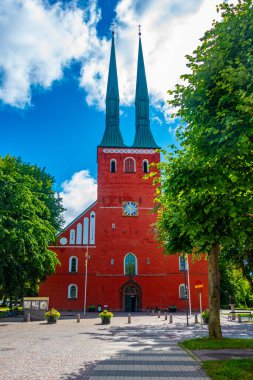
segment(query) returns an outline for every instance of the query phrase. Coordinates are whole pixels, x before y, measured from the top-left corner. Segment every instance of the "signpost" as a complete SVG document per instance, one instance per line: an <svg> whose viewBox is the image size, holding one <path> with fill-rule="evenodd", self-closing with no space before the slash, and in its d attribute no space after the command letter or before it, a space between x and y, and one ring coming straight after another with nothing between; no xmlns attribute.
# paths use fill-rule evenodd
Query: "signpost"
<svg viewBox="0 0 253 380"><path fill-rule="evenodd" d="M200 280L197 280L195 283L195 289L198 293L199 291L199 296L200 310L201 326L201 333L203 329L203 325L202 310L202 295L203 285Z"/></svg>

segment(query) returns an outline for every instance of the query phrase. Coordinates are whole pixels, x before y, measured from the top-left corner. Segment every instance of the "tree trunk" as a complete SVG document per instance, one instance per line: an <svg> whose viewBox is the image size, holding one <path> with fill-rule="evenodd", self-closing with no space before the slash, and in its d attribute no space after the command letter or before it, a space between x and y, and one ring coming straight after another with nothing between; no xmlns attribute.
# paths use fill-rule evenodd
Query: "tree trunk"
<svg viewBox="0 0 253 380"><path fill-rule="evenodd" d="M210 312L209 327L209 338L214 339L221 339L222 335L220 321L220 285L219 262L219 255L220 249L218 244L215 244L212 248L209 254L208 259L208 272L209 294L209 308Z"/></svg>

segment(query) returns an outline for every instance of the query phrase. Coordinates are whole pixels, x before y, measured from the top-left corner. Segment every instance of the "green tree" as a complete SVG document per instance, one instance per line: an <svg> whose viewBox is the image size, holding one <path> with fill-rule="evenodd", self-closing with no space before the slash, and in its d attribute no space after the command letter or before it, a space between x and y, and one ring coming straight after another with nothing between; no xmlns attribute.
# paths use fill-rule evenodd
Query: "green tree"
<svg viewBox="0 0 253 380"><path fill-rule="evenodd" d="M55 270L55 266L59 263L55 253L48 249L48 244L55 241L56 232L60 229L62 222L61 212L63 211L60 199L56 197L52 187L54 182L53 178L37 166L24 163L18 158L7 156L4 158L0 158L0 266L0 297L10 298L23 296L25 291L32 292L38 285L39 280L45 279L46 275L51 273Z"/></svg>
<svg viewBox="0 0 253 380"><path fill-rule="evenodd" d="M170 103L176 110L174 115L182 120L182 125L177 134L181 146L180 149L173 147L159 167L162 174L161 179L155 179L156 184L161 182L161 188L157 190L157 201L160 205L157 224L159 238L163 243L167 253L187 252L206 253L208 261L210 321L209 325L209 338L221 338L221 333L219 313L220 305L219 256L221 250L237 249L241 252L252 248L253 182L253 152L252 148L253 136L253 56L252 52L253 40L253 9L251 0L241 0L236 6L223 3L218 8L222 20L213 22L211 30L205 33L200 45L188 58L190 73L182 76L183 84L177 85L175 91L170 91L171 97Z"/></svg>
<svg viewBox="0 0 253 380"><path fill-rule="evenodd" d="M244 259L244 264L241 260L242 256L238 250L231 250L227 252L223 250L220 256L220 262L221 300L221 305L227 305L230 303L235 303L238 308L249 307L253 307L253 302L252 281L253 273L249 271L247 259Z"/></svg>

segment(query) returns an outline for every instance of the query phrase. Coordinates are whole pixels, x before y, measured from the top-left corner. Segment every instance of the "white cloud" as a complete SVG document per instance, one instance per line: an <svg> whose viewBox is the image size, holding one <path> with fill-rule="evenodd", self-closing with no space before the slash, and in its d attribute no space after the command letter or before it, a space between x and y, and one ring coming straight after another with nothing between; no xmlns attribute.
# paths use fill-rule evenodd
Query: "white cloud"
<svg viewBox="0 0 253 380"><path fill-rule="evenodd" d="M88 170L82 170L82 171L74 173L70 180L67 180L61 185L63 190L59 193L63 201L63 206L66 210L64 213L65 225L69 224L74 219L96 200L97 194L97 185L96 181L90 174Z"/></svg>
<svg viewBox="0 0 253 380"><path fill-rule="evenodd" d="M64 68L74 59L82 62L82 71L80 75L80 85L87 93L86 100L88 104L103 110L108 70L110 43L106 38L98 38L96 28L101 15L95 0L90 0L87 10L82 10L75 5L76 1L68 2L68 6L63 7L62 1L50 6L45 0L5 0L0 3L0 74L3 78L0 90L0 98L4 102L14 106L23 107L31 102L31 88L38 85L48 89L54 80L58 80L62 78ZM187 71L185 55L191 53L198 45L198 40L211 25L213 19L218 17L216 10L216 5L221 0L144 0L119 0L116 9L116 19L119 37L116 41L116 49L121 105L133 105L135 90L138 42L137 25L142 24L142 39L148 84L152 104L163 113L168 120L171 112L166 103L168 97L167 90L174 87L179 81L179 76Z"/></svg>
<svg viewBox="0 0 253 380"><path fill-rule="evenodd" d="M13 106L22 107L31 103L31 86L41 86L46 89L51 86L53 81L61 79L63 74L63 68L69 65L72 60L83 58L89 50L89 45L96 36L94 30L98 16L96 12L92 0L89 13L78 8L72 3L64 8L60 2L50 6L46 0L5 0L0 3L0 63L2 82L0 89L0 99L4 102ZM86 16L86 22L83 21Z"/></svg>
<svg viewBox="0 0 253 380"><path fill-rule="evenodd" d="M121 105L130 105L134 103L138 46L138 24L142 24L142 40L146 70L151 103L164 114L165 119L169 122L171 111L167 104L168 95L166 90L174 88L176 83L180 82L180 75L187 71L185 54L190 54L199 45L199 39L211 26L213 19L219 17L216 12L216 4L220 3L220 0L148 0L144 2L140 0L119 0L116 9L116 22L118 26L118 33L119 37L116 41L116 52ZM109 60L109 41L103 40L100 45L100 51L94 51L93 59L84 63L81 85L88 93L87 101L89 105L94 105L103 110Z"/></svg>

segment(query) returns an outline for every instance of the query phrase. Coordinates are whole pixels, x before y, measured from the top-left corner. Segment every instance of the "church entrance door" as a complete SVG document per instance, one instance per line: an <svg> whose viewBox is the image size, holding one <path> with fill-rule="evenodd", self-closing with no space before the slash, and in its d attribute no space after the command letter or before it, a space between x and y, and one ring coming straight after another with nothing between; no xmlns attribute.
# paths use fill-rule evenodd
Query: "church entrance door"
<svg viewBox="0 0 253 380"><path fill-rule="evenodd" d="M122 299L123 303L123 310L127 312L135 312L139 311L140 307L140 305L141 289L139 285L133 282L129 283L127 283L123 288L123 295Z"/></svg>
<svg viewBox="0 0 253 380"><path fill-rule="evenodd" d="M127 295L126 293L125 298L125 311L128 312L136 312L138 309L137 300L137 296L135 295Z"/></svg>

